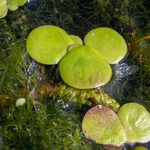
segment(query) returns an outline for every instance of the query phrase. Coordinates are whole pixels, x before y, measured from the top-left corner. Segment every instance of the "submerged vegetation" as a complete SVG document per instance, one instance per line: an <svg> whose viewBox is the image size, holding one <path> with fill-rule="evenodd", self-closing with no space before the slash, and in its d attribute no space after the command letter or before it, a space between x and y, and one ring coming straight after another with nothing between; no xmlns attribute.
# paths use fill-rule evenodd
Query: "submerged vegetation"
<svg viewBox="0 0 150 150"><path fill-rule="evenodd" d="M0 20L0 26L1 26L0 30L1 34L0 39L1 43L0 41L0 84L1 94L2 96L3 92L9 96L11 96L11 97L16 95L15 90L19 89L18 88L18 87L22 87L27 85L27 78L25 74L26 67L24 63L25 55L22 50L23 50L23 45L21 40L17 40L16 36L12 31L6 21L7 20Z"/></svg>
<svg viewBox="0 0 150 150"><path fill-rule="evenodd" d="M82 140L83 136L81 133L81 116L79 116L79 112L76 110L70 112L68 111L64 111L61 106L57 106L55 101L50 98L46 98L43 103L39 103L33 104L32 100L27 100L26 104L22 106L16 107L15 106L1 112L1 116L3 116L3 120L5 124L0 127L1 134L0 135L0 144L1 148L6 149L27 149L25 150L42 149L78 149L82 148L86 150L87 149L92 149L92 145Z"/></svg>
<svg viewBox="0 0 150 150"><path fill-rule="evenodd" d="M62 101L60 97L56 97L50 95L44 98L40 99L34 103L29 97L29 95L35 85L36 82L43 82L40 78L45 76L40 76L40 73L36 71L38 65L33 62L26 52L25 45L26 38L30 31L39 26L47 24L51 24L59 26L71 34L77 35L83 38L87 32L94 28L106 26L114 29L120 33L125 39L129 46L130 51L126 59L122 61L130 65L136 65L139 69L135 74L124 77L119 77L113 76L112 82L105 86L103 90L118 101L121 105L128 101L134 101L143 105L150 111L150 85L149 81L150 75L150 67L149 63L150 57L150 40L144 36L150 36L150 31L149 2L145 0L137 0L133 1L127 0L122 1L120 0L115 1L111 0L89 0L88 2L81 0L48 0L50 1L42 0L28 2L25 7L23 7L13 12L9 12L6 17L0 20L0 119L0 146L3 149L47 149L84 149L88 150L103 149L100 145L87 141L82 134L81 129L81 122L84 115L89 106L79 105L72 103L71 101L67 102ZM49 77L56 85L61 80L57 71L57 66L45 66L49 73ZM21 97L27 98L25 105L16 107L14 102ZM135 146L125 145L128 148ZM144 146L149 147L149 143ZM113 69L115 72L115 67ZM67 99L69 94L68 92Z"/></svg>

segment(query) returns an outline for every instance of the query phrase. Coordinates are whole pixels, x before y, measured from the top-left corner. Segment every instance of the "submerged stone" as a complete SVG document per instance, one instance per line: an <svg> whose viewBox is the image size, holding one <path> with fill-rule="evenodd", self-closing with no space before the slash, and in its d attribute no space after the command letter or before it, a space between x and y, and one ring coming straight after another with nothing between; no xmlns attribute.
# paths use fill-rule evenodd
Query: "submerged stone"
<svg viewBox="0 0 150 150"><path fill-rule="evenodd" d="M18 99L17 99L15 104L17 107L25 104L26 100L25 98L20 98Z"/></svg>

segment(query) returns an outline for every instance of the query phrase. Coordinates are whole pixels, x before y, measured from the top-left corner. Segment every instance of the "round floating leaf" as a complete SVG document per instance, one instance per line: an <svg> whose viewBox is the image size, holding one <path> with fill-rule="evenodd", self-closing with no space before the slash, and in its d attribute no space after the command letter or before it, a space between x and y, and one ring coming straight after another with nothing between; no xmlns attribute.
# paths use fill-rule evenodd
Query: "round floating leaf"
<svg viewBox="0 0 150 150"><path fill-rule="evenodd" d="M19 6L23 6L26 2L28 0L8 0L8 8L13 11L17 9L18 9Z"/></svg>
<svg viewBox="0 0 150 150"><path fill-rule="evenodd" d="M74 35L70 35L70 36L74 42L76 44L83 45L83 43L82 39L78 36Z"/></svg>
<svg viewBox="0 0 150 150"><path fill-rule="evenodd" d="M109 28L96 28L87 33L87 34L84 39L85 45L89 45L95 48L110 64L114 64L118 62L126 55L127 51L127 46L125 41L121 35L114 30Z"/></svg>
<svg viewBox="0 0 150 150"><path fill-rule="evenodd" d="M7 1L5 0L0 0L0 18L2 18L6 16L7 14L8 9L7 6Z"/></svg>
<svg viewBox="0 0 150 150"><path fill-rule="evenodd" d="M82 126L82 130L86 138L90 139L94 141L99 144L104 144L111 145L120 146L126 142L126 136L125 131L116 113L108 107L99 105L90 109L85 115L83 119Z"/></svg>
<svg viewBox="0 0 150 150"><path fill-rule="evenodd" d="M58 27L50 25L45 25L47 26L42 26L35 29L30 33L27 39L27 50L31 57L40 63L45 64L57 64L62 57L67 53L67 47L73 44L75 44L74 43L70 37L65 31Z"/></svg>
<svg viewBox="0 0 150 150"><path fill-rule="evenodd" d="M150 139L150 114L142 105L135 103L126 103L128 104L124 104L120 109L119 108L118 115L121 121L125 128L127 136L127 139L129 143L133 143L137 142L144 143L149 141Z"/></svg>
<svg viewBox="0 0 150 150"><path fill-rule="evenodd" d="M106 84L110 79L112 74L112 71L110 65L99 55L95 49L89 46L78 46L71 49L71 50L67 55L63 57L59 64L60 73L62 78L64 82L73 87L80 89L84 89L95 88L102 85Z"/></svg>

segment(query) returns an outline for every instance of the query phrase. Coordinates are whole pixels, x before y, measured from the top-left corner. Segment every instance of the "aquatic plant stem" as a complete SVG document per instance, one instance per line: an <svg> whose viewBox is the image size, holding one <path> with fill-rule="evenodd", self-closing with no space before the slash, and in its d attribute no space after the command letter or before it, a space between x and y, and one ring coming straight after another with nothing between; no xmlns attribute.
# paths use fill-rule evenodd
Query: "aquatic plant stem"
<svg viewBox="0 0 150 150"><path fill-rule="evenodd" d="M100 104L105 105L111 108L116 111L118 110L120 106L118 102L112 98L110 97L105 93L101 90L95 89L85 90L81 90L71 87L70 87L63 83L54 84L51 82L47 82L47 83L35 86L31 92L29 96L35 101L37 101L43 98L44 97L53 97L58 99L62 99L62 100L67 102L68 101L76 102L80 104L83 104L91 106L92 105L96 105Z"/></svg>

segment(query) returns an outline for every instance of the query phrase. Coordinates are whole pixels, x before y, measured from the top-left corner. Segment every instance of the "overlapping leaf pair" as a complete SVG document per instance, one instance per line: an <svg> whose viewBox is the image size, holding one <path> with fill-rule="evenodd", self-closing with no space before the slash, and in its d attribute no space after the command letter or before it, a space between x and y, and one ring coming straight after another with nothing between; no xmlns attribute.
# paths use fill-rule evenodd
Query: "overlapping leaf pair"
<svg viewBox="0 0 150 150"><path fill-rule="evenodd" d="M89 139L91 139L97 143L102 144L120 146L125 143L137 143L135 142L143 143L148 142L150 139L150 114L142 105L135 103L125 103L119 110L117 114L112 110L108 107L99 105L92 108L88 111L84 117L82 125L82 129L85 136Z"/></svg>

